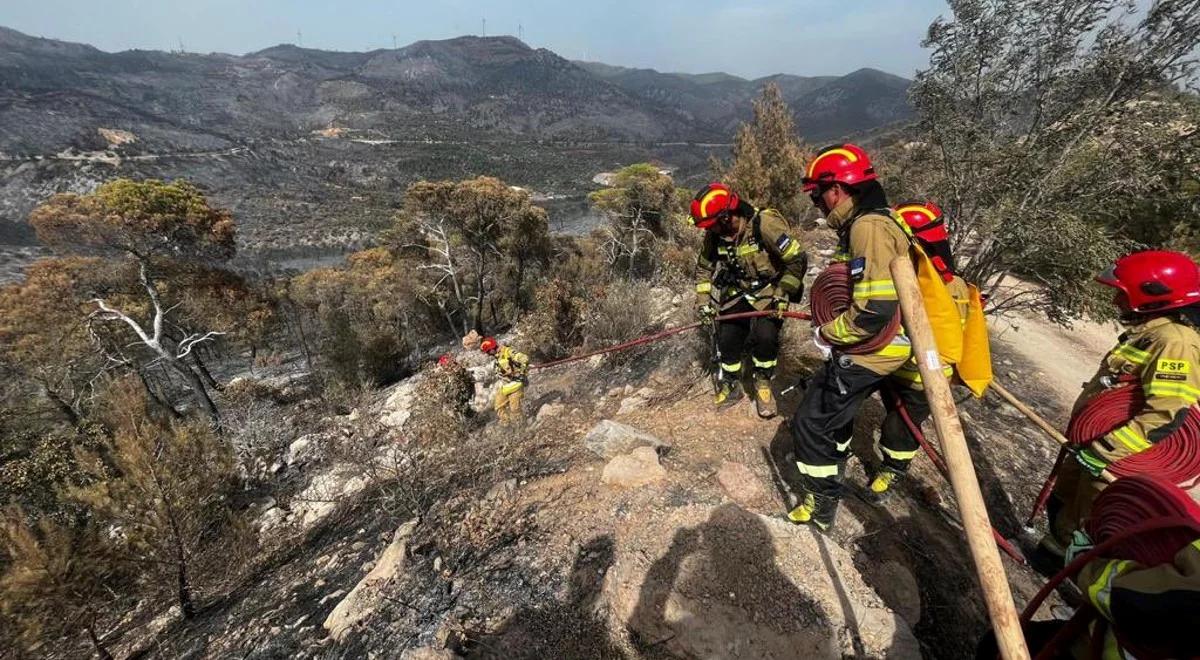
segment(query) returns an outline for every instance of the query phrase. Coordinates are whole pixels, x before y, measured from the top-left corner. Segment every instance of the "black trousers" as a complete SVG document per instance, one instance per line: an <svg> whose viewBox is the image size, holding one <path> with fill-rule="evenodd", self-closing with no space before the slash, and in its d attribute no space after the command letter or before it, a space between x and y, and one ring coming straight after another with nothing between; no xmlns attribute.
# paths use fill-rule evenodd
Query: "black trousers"
<svg viewBox="0 0 1200 660"><path fill-rule="evenodd" d="M886 377L853 363L847 356L835 356L825 362L824 366L813 375L790 425L794 446L794 451L803 486L809 493L836 498L841 496L841 482L856 416L864 401L884 384Z"/></svg>
<svg viewBox="0 0 1200 660"><path fill-rule="evenodd" d="M737 378L740 372L746 351L747 339L753 340L752 361L756 370L765 371L768 377L772 374L778 360L779 334L784 320L767 317L718 322L716 332L722 375L731 378ZM733 307L721 311L721 315L757 311L742 297Z"/></svg>
<svg viewBox="0 0 1200 660"><path fill-rule="evenodd" d="M924 392L907 386L902 383L891 382L882 394L882 399L887 413L882 423L880 445L883 467L904 474L920 449L920 445L901 415L892 392L902 401L906 410L917 428L930 416L930 409Z"/></svg>

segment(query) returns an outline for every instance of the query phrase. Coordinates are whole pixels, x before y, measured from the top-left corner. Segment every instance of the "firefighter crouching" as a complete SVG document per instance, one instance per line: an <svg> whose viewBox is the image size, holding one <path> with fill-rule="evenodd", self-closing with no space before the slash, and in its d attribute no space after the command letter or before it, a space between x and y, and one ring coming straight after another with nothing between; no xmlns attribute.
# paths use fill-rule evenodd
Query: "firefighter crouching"
<svg viewBox="0 0 1200 660"><path fill-rule="evenodd" d="M893 214L867 154L854 144L827 147L810 163L803 181L805 190L825 215L829 226L839 234L838 258L848 262L853 284L851 307L815 332L814 341L828 358L812 377L790 425L796 458L805 497L786 517L794 523L813 524L823 532L832 526L842 493L841 483L856 416L863 402L909 359L912 353L910 341L902 330L890 342L870 353L853 355L839 351L877 336L900 314L897 292L890 273L890 264L897 256L909 254L910 238L908 227Z"/></svg>
<svg viewBox="0 0 1200 660"><path fill-rule="evenodd" d="M1099 477L1109 464L1146 450L1182 426L1190 410L1200 397L1200 269L1186 254L1166 251L1144 251L1123 257L1096 280L1117 290L1113 302L1121 312L1120 322L1127 328L1075 402L1074 411L1078 411L1093 397L1127 378L1140 382L1146 399L1142 408L1128 422L1075 453L1076 461L1067 461L1060 472L1047 508L1051 532L1039 543L1039 549L1061 557L1081 521L1090 514L1092 502L1106 485Z"/></svg>
<svg viewBox="0 0 1200 660"><path fill-rule="evenodd" d="M528 356L508 346L500 345L494 337L485 337L481 343L480 350L486 354L494 356L494 369L502 381L494 400L494 408L499 420L505 424L523 419L522 403L525 387L528 381L529 363Z"/></svg>
<svg viewBox="0 0 1200 660"><path fill-rule="evenodd" d="M941 209L933 202L906 202L895 206L894 211L912 231L915 238L941 277L955 303L961 322L965 325L970 303L970 291L966 282L957 274L944 218ZM881 426L880 450L882 457L881 467L870 482L869 490L877 496L885 496L897 478L906 473L919 450L919 443L910 430L892 397L886 395L883 400L887 412ZM930 416L930 408L924 393L922 378L914 358L910 357L891 377L892 388L902 402L912 421L918 428ZM954 366L944 366L944 372L949 379L954 375Z"/></svg>
<svg viewBox="0 0 1200 660"><path fill-rule="evenodd" d="M716 330L717 349L720 374L715 401L718 407L726 407L741 398L741 378L747 340L754 345L751 353L755 400L758 414L765 419L777 415L772 382L778 358L779 333L789 302L800 302L808 262L803 245L790 231L786 220L775 210L756 208L742 199L724 183L713 183L702 188L690 203L690 218L695 226L706 231L697 260L696 288L698 316L708 325L719 315L768 310L779 312L778 316L718 322Z"/></svg>

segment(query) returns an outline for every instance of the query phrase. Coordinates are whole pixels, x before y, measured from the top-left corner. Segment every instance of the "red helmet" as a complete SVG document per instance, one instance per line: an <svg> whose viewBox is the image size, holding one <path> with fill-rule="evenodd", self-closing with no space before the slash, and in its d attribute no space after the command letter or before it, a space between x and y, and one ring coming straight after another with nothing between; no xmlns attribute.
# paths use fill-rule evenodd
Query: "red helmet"
<svg viewBox="0 0 1200 660"><path fill-rule="evenodd" d="M487 354L492 354L498 349L499 345L495 338L491 337L485 337L480 344L480 350Z"/></svg>
<svg viewBox="0 0 1200 660"><path fill-rule="evenodd" d="M942 211L937 205L931 202L910 201L898 204L893 209L911 230L937 270L947 282L954 277L954 266L950 251L949 238Z"/></svg>
<svg viewBox="0 0 1200 660"><path fill-rule="evenodd" d="M1173 309L1200 302L1200 269L1188 255L1174 251L1150 250L1128 255L1117 260L1111 268L1095 278L1098 282L1118 289L1124 293L1131 312L1149 312Z"/></svg>
<svg viewBox="0 0 1200 660"><path fill-rule="evenodd" d="M454 362L454 358L448 353L441 355L438 359L437 363L439 367L443 367L443 368L451 366Z"/></svg>
<svg viewBox="0 0 1200 660"><path fill-rule="evenodd" d="M722 215L726 215L737 209L740 203L738 195L726 184L715 182L703 187L692 200L690 206L690 215L692 224L698 228L706 230L710 229Z"/></svg>
<svg viewBox="0 0 1200 660"><path fill-rule="evenodd" d="M802 180L803 188L806 193L813 194L822 184L841 183L851 187L878 178L868 155L858 146L847 143L823 148L808 166L805 176Z"/></svg>

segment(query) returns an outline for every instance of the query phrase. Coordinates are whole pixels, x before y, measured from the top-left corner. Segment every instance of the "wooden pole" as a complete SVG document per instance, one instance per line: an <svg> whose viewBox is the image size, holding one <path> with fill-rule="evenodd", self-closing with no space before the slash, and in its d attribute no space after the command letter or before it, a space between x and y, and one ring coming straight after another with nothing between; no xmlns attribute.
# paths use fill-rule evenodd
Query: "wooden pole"
<svg viewBox="0 0 1200 660"><path fill-rule="evenodd" d="M991 533L992 529L948 381L943 372L933 331L926 312L912 262L907 255L900 255L889 266L897 290L906 328L913 345L914 357L923 380L924 389L942 446L951 484L957 500L966 537L976 568L1001 655L1006 660L1028 660L1029 656L1005 571Z"/></svg>
<svg viewBox="0 0 1200 660"><path fill-rule="evenodd" d="M1048 436L1063 446L1072 447L1071 442L1050 423L1018 399L1004 387L993 381L989 388L1023 414ZM1108 470L1104 470L1099 477L1108 483L1112 483L1116 479Z"/></svg>

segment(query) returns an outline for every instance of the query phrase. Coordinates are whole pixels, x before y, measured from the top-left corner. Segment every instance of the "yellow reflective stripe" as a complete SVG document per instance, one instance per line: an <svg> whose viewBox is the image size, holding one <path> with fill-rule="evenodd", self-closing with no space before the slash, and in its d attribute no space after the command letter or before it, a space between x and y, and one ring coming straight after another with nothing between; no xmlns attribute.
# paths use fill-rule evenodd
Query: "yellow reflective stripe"
<svg viewBox="0 0 1200 660"><path fill-rule="evenodd" d="M836 464L832 465L810 465L797 461L796 463L798 470L801 474L815 478L825 478L836 477L838 473L838 467Z"/></svg>
<svg viewBox="0 0 1200 660"><path fill-rule="evenodd" d="M857 338L852 332L844 315L839 315L834 321L824 327L830 338L839 343L847 343L852 342Z"/></svg>
<svg viewBox="0 0 1200 660"><path fill-rule="evenodd" d="M1104 617L1111 621L1112 617L1110 607L1112 584L1116 577L1120 576L1132 561L1128 560L1112 560L1107 563L1097 579L1088 589L1089 598L1093 604Z"/></svg>
<svg viewBox="0 0 1200 660"><path fill-rule="evenodd" d="M882 452L892 459L900 461L911 461L918 454L918 450L908 451L901 451L893 450L881 445L880 448Z"/></svg>
<svg viewBox="0 0 1200 660"><path fill-rule="evenodd" d="M1138 349L1130 344L1120 344L1112 351L1112 355L1121 357L1135 364L1141 365L1148 361L1150 356L1148 352Z"/></svg>
<svg viewBox="0 0 1200 660"><path fill-rule="evenodd" d="M733 363L720 363L721 369L727 372L735 373L740 371L742 367L742 363L740 361Z"/></svg>
<svg viewBox="0 0 1200 660"><path fill-rule="evenodd" d="M897 293L893 280L889 279L885 280L864 281L855 284L853 290L853 298L873 298L896 297Z"/></svg>
<svg viewBox="0 0 1200 660"><path fill-rule="evenodd" d="M1182 383L1170 382L1152 381L1147 389L1148 396L1171 397L1176 397L1184 400L1190 405L1195 404L1200 398L1200 389Z"/></svg>
<svg viewBox="0 0 1200 660"><path fill-rule="evenodd" d="M696 292L699 294L706 294L711 292L712 288L712 283L707 281L705 282L701 282L696 285Z"/></svg>
<svg viewBox="0 0 1200 660"><path fill-rule="evenodd" d="M762 361L756 358L753 358L753 363L755 367L765 369L770 368L774 368L777 364L778 360L774 359Z"/></svg>
<svg viewBox="0 0 1200 660"><path fill-rule="evenodd" d="M784 274L780 280L780 284L784 289L793 291L798 289L802 283L800 279L790 274Z"/></svg>
<svg viewBox="0 0 1200 660"><path fill-rule="evenodd" d="M1110 433L1111 436L1131 451L1137 453L1150 448L1151 444L1129 424L1118 428Z"/></svg>
<svg viewBox="0 0 1200 660"><path fill-rule="evenodd" d="M909 367L907 364L891 374L899 379L915 383L922 382L922 377L918 369L914 367Z"/></svg>
<svg viewBox="0 0 1200 660"><path fill-rule="evenodd" d="M786 249L782 252L781 257L785 263L793 260L802 252L802 248L799 242L800 241L792 240Z"/></svg>
<svg viewBox="0 0 1200 660"><path fill-rule="evenodd" d="M912 353L912 348L909 342L899 343L894 342L878 350L873 354L885 357L909 357Z"/></svg>
<svg viewBox="0 0 1200 660"><path fill-rule="evenodd" d="M524 383L518 381L514 382L507 383L501 386L500 391L504 394L508 395L513 393L519 390L524 387Z"/></svg>
<svg viewBox="0 0 1200 660"><path fill-rule="evenodd" d="M740 245L736 249L736 256L741 257L757 253L759 249L758 245L751 243Z"/></svg>
<svg viewBox="0 0 1200 660"><path fill-rule="evenodd" d="M851 443L852 439L848 439L844 442L835 444L836 449L839 453L847 451Z"/></svg>

